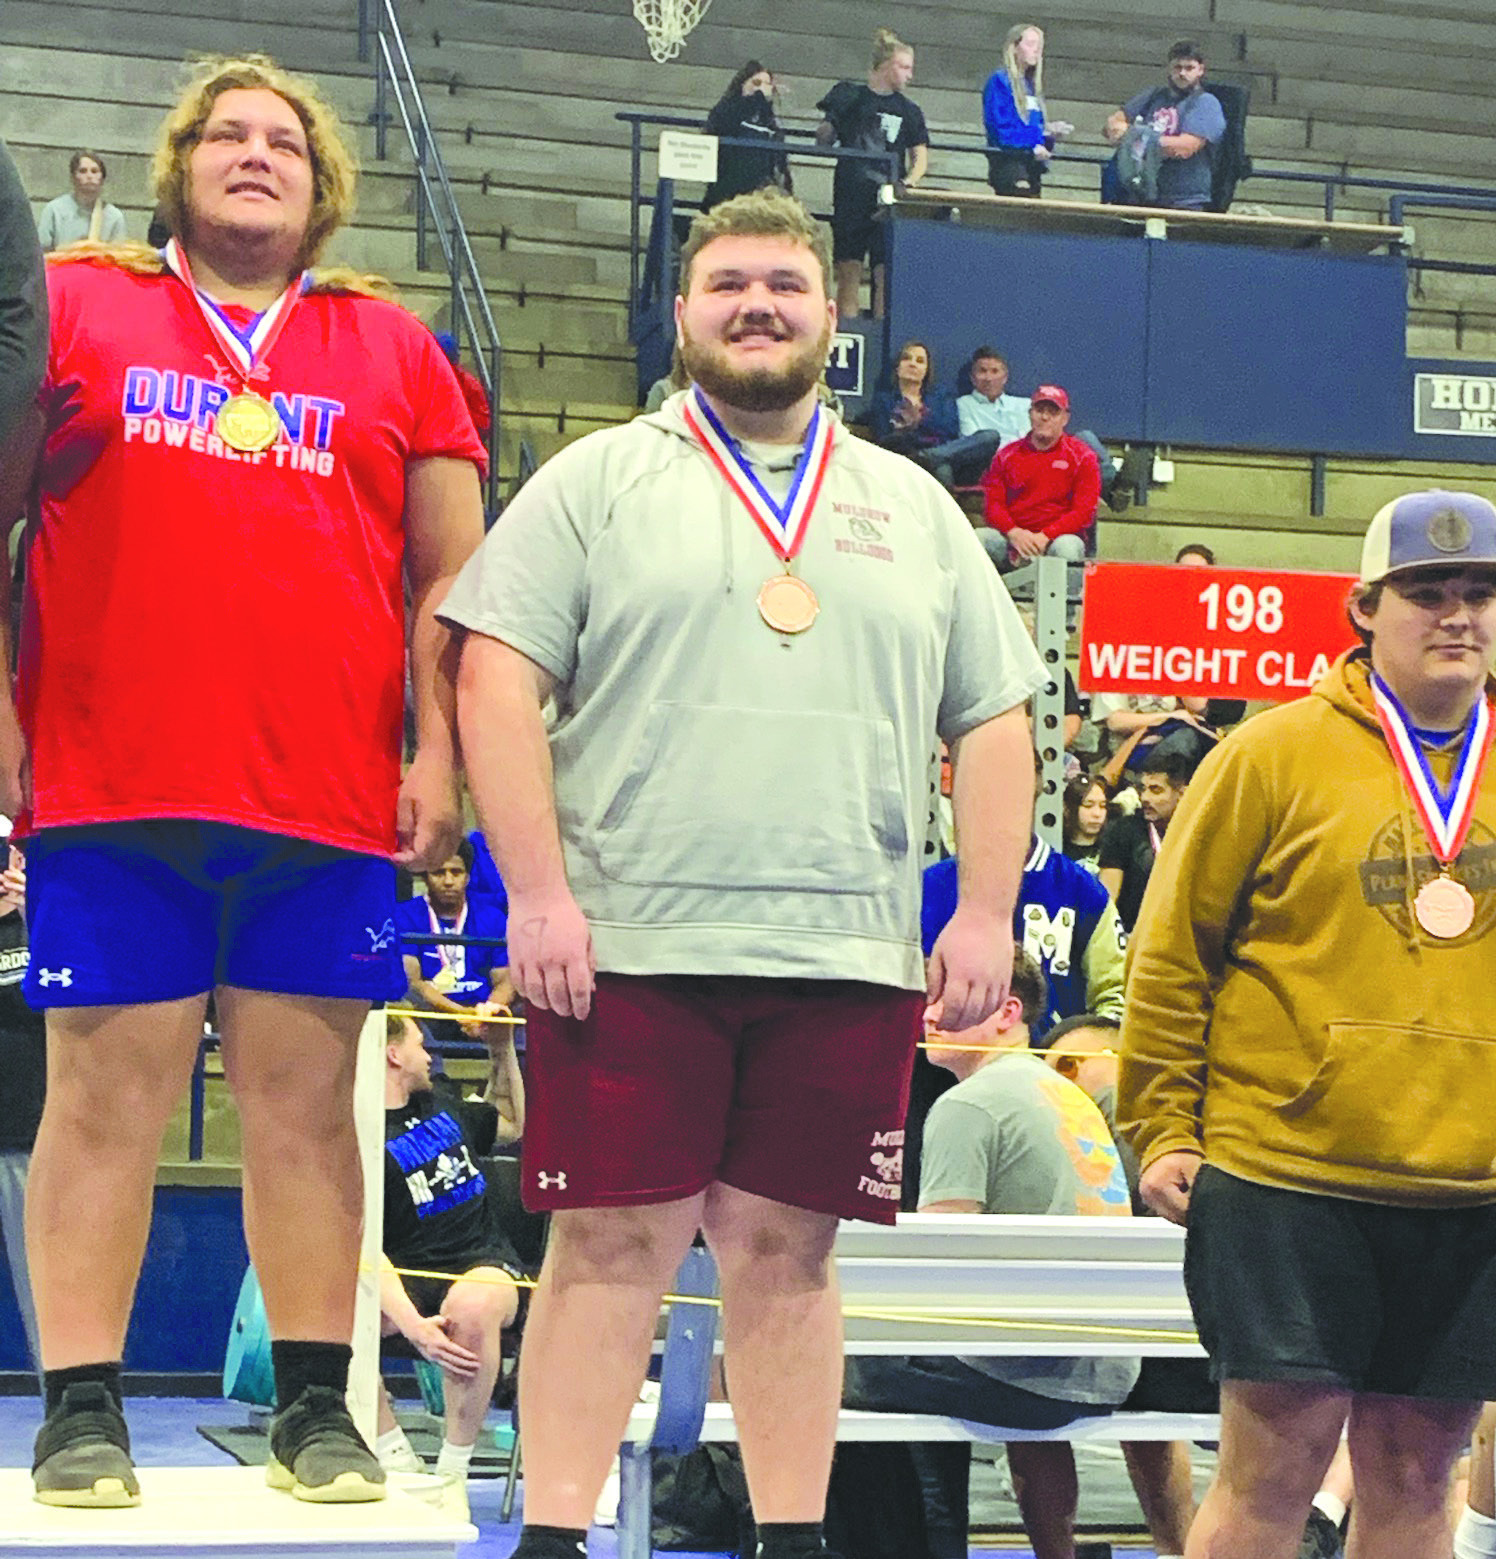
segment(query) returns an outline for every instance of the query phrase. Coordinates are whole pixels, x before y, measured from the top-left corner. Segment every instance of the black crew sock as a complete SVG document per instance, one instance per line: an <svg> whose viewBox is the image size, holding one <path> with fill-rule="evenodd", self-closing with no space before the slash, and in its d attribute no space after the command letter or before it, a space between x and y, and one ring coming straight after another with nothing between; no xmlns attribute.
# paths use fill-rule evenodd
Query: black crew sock
<svg viewBox="0 0 1496 1559"><path fill-rule="evenodd" d="M283 1410L295 1402L305 1388L312 1386L328 1387L341 1393L346 1392L352 1356L352 1346L343 1343L297 1340L272 1340L271 1351L278 1409Z"/></svg>
<svg viewBox="0 0 1496 1559"><path fill-rule="evenodd" d="M804 1559L825 1553L823 1522L807 1523L762 1523L757 1526L756 1559Z"/></svg>
<svg viewBox="0 0 1496 1559"><path fill-rule="evenodd" d="M585 1559L587 1534L586 1529L572 1529L524 1523L517 1546L512 1552L511 1559L580 1559Z"/></svg>
<svg viewBox="0 0 1496 1559"><path fill-rule="evenodd" d="M122 1406L121 1361L110 1361L44 1371L46 1410L50 1415L61 1403L63 1394L68 1386L83 1383L100 1383L106 1387L117 1406Z"/></svg>

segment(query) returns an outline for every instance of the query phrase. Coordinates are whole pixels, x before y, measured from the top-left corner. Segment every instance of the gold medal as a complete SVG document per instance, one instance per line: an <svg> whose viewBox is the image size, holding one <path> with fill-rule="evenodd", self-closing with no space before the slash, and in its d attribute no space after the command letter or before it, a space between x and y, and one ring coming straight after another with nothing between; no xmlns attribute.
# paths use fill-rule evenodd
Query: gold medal
<svg viewBox="0 0 1496 1559"><path fill-rule="evenodd" d="M1431 936L1443 940L1454 939L1464 935L1474 922L1475 900L1466 886L1450 876L1442 875L1425 882L1414 898L1414 912L1419 926Z"/></svg>
<svg viewBox="0 0 1496 1559"><path fill-rule="evenodd" d="M449 966L444 965L433 977L430 983L435 990L444 993L450 992L457 986L457 977L455 971Z"/></svg>
<svg viewBox="0 0 1496 1559"><path fill-rule="evenodd" d="M262 451L276 443L280 429L280 419L271 403L254 392L244 391L233 396L220 407L214 420L214 431L223 442L239 452L250 453Z"/></svg>
<svg viewBox="0 0 1496 1559"><path fill-rule="evenodd" d="M803 633L811 627L819 612L819 601L811 587L803 580L787 572L771 576L762 586L757 597L757 607L762 620L774 631L791 635Z"/></svg>

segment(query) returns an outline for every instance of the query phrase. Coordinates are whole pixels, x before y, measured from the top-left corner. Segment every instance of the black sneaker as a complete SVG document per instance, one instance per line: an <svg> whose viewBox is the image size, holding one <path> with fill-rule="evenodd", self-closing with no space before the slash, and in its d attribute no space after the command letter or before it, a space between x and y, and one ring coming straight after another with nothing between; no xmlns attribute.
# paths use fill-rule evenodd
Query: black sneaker
<svg viewBox="0 0 1496 1559"><path fill-rule="evenodd" d="M1341 1534L1337 1525L1320 1508L1312 1507L1298 1552L1298 1559L1343 1559L1344 1551Z"/></svg>
<svg viewBox="0 0 1496 1559"><path fill-rule="evenodd" d="M271 1452L266 1475L269 1486L305 1501L321 1503L350 1503L378 1501L386 1496L386 1473L353 1424L343 1393L327 1387L310 1386L273 1419L270 1436Z"/></svg>
<svg viewBox="0 0 1496 1559"><path fill-rule="evenodd" d="M48 1414L36 1438L33 1471L35 1499L44 1504L69 1507L116 1508L136 1506L141 1502L139 1485L130 1455L128 1431L122 1413L106 1386L97 1382L79 1382L67 1387L57 1408Z"/></svg>

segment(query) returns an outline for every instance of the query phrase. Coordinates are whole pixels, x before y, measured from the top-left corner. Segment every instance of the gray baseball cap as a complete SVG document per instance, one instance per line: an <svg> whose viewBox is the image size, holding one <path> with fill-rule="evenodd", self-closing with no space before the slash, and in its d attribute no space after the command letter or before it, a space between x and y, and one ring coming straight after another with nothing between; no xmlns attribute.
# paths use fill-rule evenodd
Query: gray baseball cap
<svg viewBox="0 0 1496 1559"><path fill-rule="evenodd" d="M1402 570L1429 567L1456 567L1463 564L1486 564L1496 567L1496 505L1476 494L1436 490L1406 494L1383 506L1373 518L1364 539L1359 582L1368 586Z"/></svg>

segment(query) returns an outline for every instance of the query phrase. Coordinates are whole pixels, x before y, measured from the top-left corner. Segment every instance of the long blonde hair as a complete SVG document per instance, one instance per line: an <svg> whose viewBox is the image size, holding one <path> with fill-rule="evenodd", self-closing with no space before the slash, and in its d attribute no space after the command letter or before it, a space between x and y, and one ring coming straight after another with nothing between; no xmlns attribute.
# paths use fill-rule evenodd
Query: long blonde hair
<svg viewBox="0 0 1496 1559"><path fill-rule="evenodd" d="M109 243L85 239L61 247L45 255L48 264L95 262L114 265L137 275L162 275L167 268L161 252L138 240L127 240ZM386 278L374 273L363 273L347 266L317 267L311 271L311 291L368 296L399 303L397 289Z"/></svg>
<svg viewBox="0 0 1496 1559"><path fill-rule="evenodd" d="M180 239L185 237L187 166L215 102L222 93L236 89L265 89L282 98L296 112L306 134L313 179L313 199L307 230L295 262L299 269L313 264L335 232L350 219L354 208L357 171L353 152L335 112L310 80L286 71L266 55L252 54L235 57L214 57L201 62L163 126L152 164L152 180L157 203L171 232Z"/></svg>
<svg viewBox="0 0 1496 1559"><path fill-rule="evenodd" d="M1004 70L1012 92L1016 111L1021 119L1026 119L1025 103L1031 96L1043 114L1044 110L1042 46L1039 59L1034 68L1032 89L1030 89L1026 73L1019 63L1017 56L1018 43L1029 30L1038 33L1042 43L1044 30L1033 23L1021 23L1010 28L1005 39L1003 51Z"/></svg>
<svg viewBox="0 0 1496 1559"><path fill-rule="evenodd" d="M900 38L897 34L887 27L879 27L874 33L871 65L873 70L878 70L897 54L906 51L913 53L913 46Z"/></svg>

